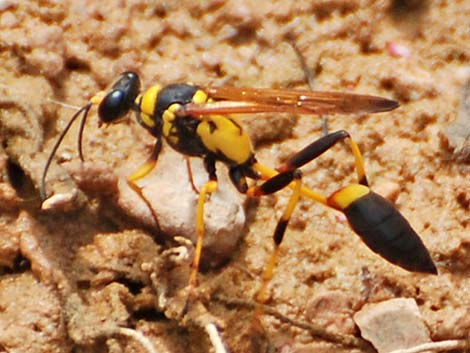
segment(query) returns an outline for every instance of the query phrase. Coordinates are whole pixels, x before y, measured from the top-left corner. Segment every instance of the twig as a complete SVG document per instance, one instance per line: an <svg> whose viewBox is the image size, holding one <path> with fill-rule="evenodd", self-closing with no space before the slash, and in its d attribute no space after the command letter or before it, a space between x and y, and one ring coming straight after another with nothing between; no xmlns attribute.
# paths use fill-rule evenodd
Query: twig
<svg viewBox="0 0 470 353"><path fill-rule="evenodd" d="M446 351L458 349L466 349L470 348L470 342L467 340L446 340L448 341L433 342L422 344L411 348L401 349L395 350L388 353L417 353L427 351Z"/></svg>
<svg viewBox="0 0 470 353"><path fill-rule="evenodd" d="M133 329L118 327L116 330L111 333L112 335L117 334L125 336L132 338L140 343L148 353L158 353L148 338L146 337L140 332Z"/></svg>
<svg viewBox="0 0 470 353"><path fill-rule="evenodd" d="M299 61L301 67L304 73L304 77L305 77L310 89L313 90L314 88L314 75L307 63L305 57L301 51L292 35L288 34L286 39L293 49Z"/></svg>
<svg viewBox="0 0 470 353"><path fill-rule="evenodd" d="M344 346L362 348L370 348L371 346L368 342L350 335L343 335L330 332L327 331L321 326L292 319L286 316L269 306L242 299L225 297L220 295L215 295L214 299L226 305L239 306L251 309L259 308L264 313L272 316L283 322L284 322L308 331L312 335L331 342L340 344Z"/></svg>
<svg viewBox="0 0 470 353"><path fill-rule="evenodd" d="M190 309L186 316L186 317L192 324L204 329L208 335L210 341L216 353L231 353L221 334L221 327L223 327L223 323L209 313L207 309L200 301L196 301L190 305Z"/></svg>
<svg viewBox="0 0 470 353"><path fill-rule="evenodd" d="M305 57L301 51L292 35L287 35L287 39L289 43L293 49L299 61L310 90L314 90L315 83L314 74L307 64ZM321 124L322 132L323 137L328 134L328 117L325 115L321 115L322 119L322 126Z"/></svg>
<svg viewBox="0 0 470 353"><path fill-rule="evenodd" d="M223 340L217 327L215 323L211 323L206 324L204 328L207 333L212 344L215 350L215 353L230 353L229 349L228 348Z"/></svg>

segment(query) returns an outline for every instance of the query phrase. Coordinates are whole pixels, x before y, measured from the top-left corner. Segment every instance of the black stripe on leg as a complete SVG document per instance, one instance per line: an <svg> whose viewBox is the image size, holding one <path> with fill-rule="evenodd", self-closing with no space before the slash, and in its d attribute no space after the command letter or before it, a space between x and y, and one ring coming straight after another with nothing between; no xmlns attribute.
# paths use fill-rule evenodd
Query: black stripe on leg
<svg viewBox="0 0 470 353"><path fill-rule="evenodd" d="M292 169L299 168L306 164L315 159L328 150L338 142L345 139L345 138L349 137L349 133L344 130L340 130L329 134L315 141L303 149L295 155L284 164L288 165Z"/></svg>
<svg viewBox="0 0 470 353"><path fill-rule="evenodd" d="M293 181L296 176L296 170L288 172L281 173L273 177L265 182L259 186L259 188L263 195L266 195L274 193L284 188Z"/></svg>
<svg viewBox="0 0 470 353"><path fill-rule="evenodd" d="M288 223L289 220L285 220L281 218L277 224L275 231L273 235L273 239L277 247L278 246L279 246L283 239Z"/></svg>

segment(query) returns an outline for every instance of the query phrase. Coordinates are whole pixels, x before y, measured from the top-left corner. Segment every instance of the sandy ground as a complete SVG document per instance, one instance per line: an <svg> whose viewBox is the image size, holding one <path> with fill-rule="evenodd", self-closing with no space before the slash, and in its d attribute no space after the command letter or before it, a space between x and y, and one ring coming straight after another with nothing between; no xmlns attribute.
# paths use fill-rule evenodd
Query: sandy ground
<svg viewBox="0 0 470 353"><path fill-rule="evenodd" d="M147 352L137 333L158 352L210 352L214 345L207 333L215 323L231 352L370 352L375 350L363 339L353 316L367 305L397 298L413 298L432 341L467 338L470 331L469 171L470 103L464 96L470 75L470 1L329 0L313 1L144 1L0 1L0 6L0 163L0 352ZM272 250L272 232L290 194L286 191L256 201L244 199L231 185L222 166L218 166L221 190L208 201L206 220L208 236L199 288L187 312L183 311L187 296L186 287L193 248L184 238L195 240L194 218L197 196L190 185L184 160L166 145L158 167L141 184L146 204L127 185L125 180L149 155L155 140L131 118L117 125L97 129L96 109L91 111L84 135L85 164L77 158L77 127L71 130L57 154L46 181L51 210L40 210L39 187L41 174L52 146L75 110L56 102L82 107L90 97L113 82L123 71L134 70L140 74L145 88L155 83L193 82L201 84L308 89L305 74L288 38L294 39L314 77L314 88L377 95L397 100L402 107L392 112L368 116L328 116L329 131L347 129L362 149L372 189L390 198L422 237L438 268L439 276L409 273L387 262L369 250L350 229L342 214L303 199L293 216L284 241L264 314L253 320L253 298L261 282L262 270ZM253 139L258 160L273 167L322 134L320 117L266 114L243 116L243 122ZM348 148L338 146L303 169L305 184L327 195L354 181L354 162ZM206 180L199 160L191 161L197 186Z"/></svg>

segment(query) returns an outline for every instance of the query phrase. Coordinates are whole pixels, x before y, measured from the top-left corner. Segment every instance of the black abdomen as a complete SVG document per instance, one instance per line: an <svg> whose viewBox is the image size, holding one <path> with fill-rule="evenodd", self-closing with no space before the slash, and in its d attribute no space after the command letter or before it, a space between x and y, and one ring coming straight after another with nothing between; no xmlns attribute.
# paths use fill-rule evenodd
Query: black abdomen
<svg viewBox="0 0 470 353"><path fill-rule="evenodd" d="M436 274L437 270L428 251L420 238L407 221L391 203L381 196L371 191L371 192L352 202L344 211L345 214L351 226L367 245L372 250L391 262L401 267L410 271Z"/></svg>

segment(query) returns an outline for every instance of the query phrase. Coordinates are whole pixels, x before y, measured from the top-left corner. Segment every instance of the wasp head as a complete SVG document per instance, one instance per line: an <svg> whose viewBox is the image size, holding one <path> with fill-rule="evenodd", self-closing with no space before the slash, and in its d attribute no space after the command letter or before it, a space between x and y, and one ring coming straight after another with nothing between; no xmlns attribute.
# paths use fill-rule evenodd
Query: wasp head
<svg viewBox="0 0 470 353"><path fill-rule="evenodd" d="M121 78L118 80L104 96L99 103L98 108L98 114L101 123L113 123L118 121L122 118L127 115L130 110L135 106L135 100L139 93L140 87L140 79L136 73L129 71L122 74Z"/></svg>

